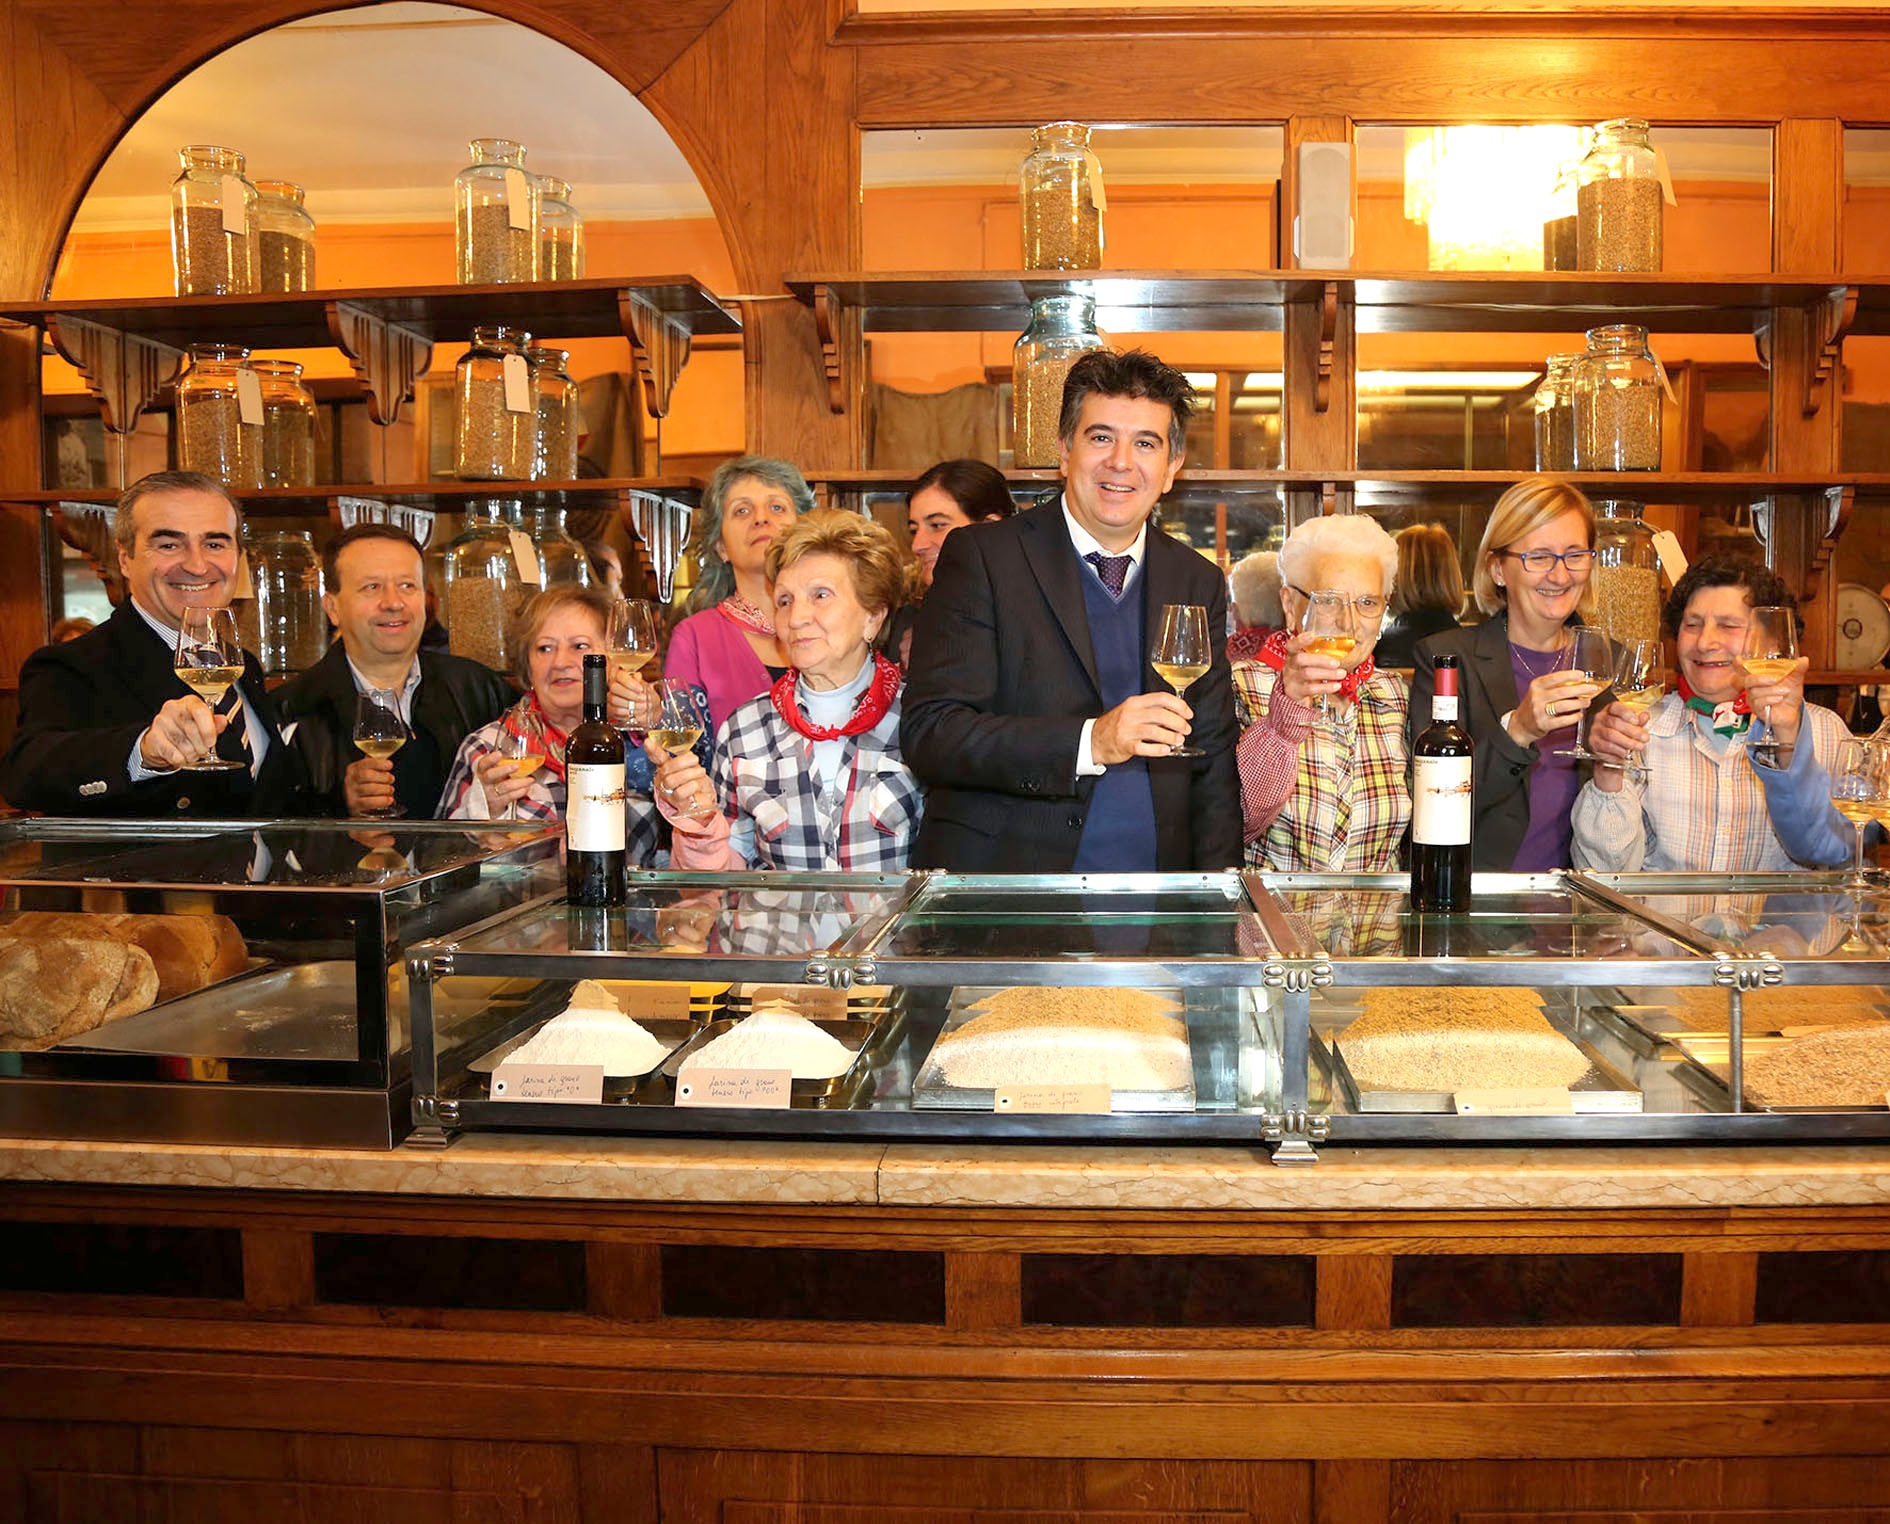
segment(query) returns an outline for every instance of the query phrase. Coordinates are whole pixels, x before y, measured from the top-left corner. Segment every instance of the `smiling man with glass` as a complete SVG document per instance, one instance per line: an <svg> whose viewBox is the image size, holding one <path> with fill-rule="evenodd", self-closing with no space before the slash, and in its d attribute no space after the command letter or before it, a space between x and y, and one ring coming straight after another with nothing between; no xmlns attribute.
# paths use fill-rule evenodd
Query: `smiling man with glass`
<svg viewBox="0 0 1890 1524"><path fill-rule="evenodd" d="M34 653L20 669L20 726L0 767L0 794L19 808L60 815L231 816L286 813L295 771L282 746L258 662L242 652L242 670L214 709L176 675L179 630L189 609L222 609L231 600L240 548L241 520L236 506L216 480L198 473L166 472L143 477L122 495L116 510L115 539L128 596L108 621L81 637ZM233 766L207 771L192 766L212 754Z"/></svg>

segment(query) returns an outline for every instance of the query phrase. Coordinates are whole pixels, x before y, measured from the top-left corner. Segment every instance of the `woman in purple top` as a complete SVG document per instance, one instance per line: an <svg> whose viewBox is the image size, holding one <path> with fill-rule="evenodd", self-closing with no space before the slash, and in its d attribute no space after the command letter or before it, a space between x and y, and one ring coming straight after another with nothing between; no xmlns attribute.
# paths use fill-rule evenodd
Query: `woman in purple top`
<svg viewBox="0 0 1890 1524"><path fill-rule="evenodd" d="M788 461L747 454L723 463L710 478L689 547L698 564L698 577L684 605L688 615L673 629L664 664L664 677L689 681L706 691L712 735L737 707L767 690L790 664L776 637L771 595L764 568L767 547L788 525L814 507L814 495L799 470Z"/></svg>
<svg viewBox="0 0 1890 1524"><path fill-rule="evenodd" d="M1477 552L1473 583L1475 600L1490 618L1480 625L1434 635L1416 646L1409 723L1411 739L1429 723L1435 658L1446 653L1459 657L1462 720L1476 744L1473 774L1475 794L1472 859L1477 870L1528 872L1568 866L1571 861L1571 811L1580 783L1577 761L1569 755L1580 716L1601 688L1573 667L1572 627L1581 624L1579 609L1588 599L1595 529L1594 513L1587 499L1571 485L1532 477L1507 490L1492 511Z"/></svg>

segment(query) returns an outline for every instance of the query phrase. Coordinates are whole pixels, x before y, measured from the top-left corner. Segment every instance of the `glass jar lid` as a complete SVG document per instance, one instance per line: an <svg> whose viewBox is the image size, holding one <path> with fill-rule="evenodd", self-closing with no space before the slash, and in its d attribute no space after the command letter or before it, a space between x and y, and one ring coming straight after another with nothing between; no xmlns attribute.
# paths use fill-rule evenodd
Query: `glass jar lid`
<svg viewBox="0 0 1890 1524"><path fill-rule="evenodd" d="M527 331L503 325L477 326L473 329L471 342L475 347L486 348L515 349L523 352L530 344L531 335Z"/></svg>
<svg viewBox="0 0 1890 1524"><path fill-rule="evenodd" d="M1075 121L1059 121L1041 125L1032 130L1032 148L1039 149L1054 147L1068 147L1082 149L1088 148L1091 129L1087 124Z"/></svg>
<svg viewBox="0 0 1890 1524"><path fill-rule="evenodd" d="M180 165L186 170L208 170L239 175L243 174L246 160L243 154L233 149L209 145L195 145L179 148Z"/></svg>
<svg viewBox="0 0 1890 1524"><path fill-rule="evenodd" d="M298 207L304 203L304 188L297 183L278 180L256 180L254 184L259 195L292 203Z"/></svg>
<svg viewBox="0 0 1890 1524"><path fill-rule="evenodd" d="M502 138L480 138L469 141L469 150L473 165L488 164L522 167L525 161L527 151L523 145L516 141Z"/></svg>

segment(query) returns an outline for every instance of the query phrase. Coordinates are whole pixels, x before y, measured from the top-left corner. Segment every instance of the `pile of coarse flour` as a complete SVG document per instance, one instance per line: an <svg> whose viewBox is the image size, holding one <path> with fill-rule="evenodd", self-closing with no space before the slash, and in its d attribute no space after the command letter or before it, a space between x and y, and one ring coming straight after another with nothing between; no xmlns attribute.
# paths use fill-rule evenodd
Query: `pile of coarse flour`
<svg viewBox="0 0 1890 1524"><path fill-rule="evenodd" d="M683 1072L699 1067L717 1069L790 1070L794 1079L830 1079L845 1074L855 1061L855 1052L817 1024L787 1010L771 1008L757 1011L689 1056Z"/></svg>
<svg viewBox="0 0 1890 1524"><path fill-rule="evenodd" d="M1182 1007L1167 997L1135 989L1074 987L1004 989L970 1007L979 1013L940 1039L932 1052L948 1086L978 1089L1014 1084L1103 1084L1120 1091L1172 1091L1189 1085L1193 1070L1186 1024L1176 1013Z"/></svg>
<svg viewBox="0 0 1890 1524"><path fill-rule="evenodd" d="M506 1063L584 1066L599 1065L609 1077L644 1075L658 1067L671 1049L623 1012L608 990L592 980L577 983L567 1009L540 1029L530 1040L507 1056Z"/></svg>

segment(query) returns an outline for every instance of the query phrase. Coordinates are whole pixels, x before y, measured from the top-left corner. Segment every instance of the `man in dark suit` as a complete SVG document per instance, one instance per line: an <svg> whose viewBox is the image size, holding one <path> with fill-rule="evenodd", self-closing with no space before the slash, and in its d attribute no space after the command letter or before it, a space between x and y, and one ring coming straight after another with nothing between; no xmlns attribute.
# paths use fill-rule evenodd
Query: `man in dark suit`
<svg viewBox="0 0 1890 1524"><path fill-rule="evenodd" d="M259 663L245 652L245 671L215 712L174 674L175 639L186 607L224 607L232 595L242 527L237 507L216 480L194 472L164 472L144 477L121 496L113 525L119 564L127 583L127 597L105 623L76 639L36 651L20 669L20 725L0 767L0 793L15 807L58 815L239 817L290 812L295 795L295 768L280 740ZM224 771L184 770L213 747L221 757L248 765Z"/></svg>
<svg viewBox="0 0 1890 1524"><path fill-rule="evenodd" d="M930 787L913 863L968 871L1031 872L1216 869L1236 864L1242 854L1234 702L1225 646L1226 584L1214 565L1147 522L1181 466L1193 391L1185 377L1149 353L1095 351L1076 362L1066 380L1060 423L1060 468L1066 485L1058 498L1007 520L968 526L946 539L916 628L902 724L903 759ZM1153 674L1147 653L1170 603L1205 607L1211 669L1179 697ZM1204 754L1178 758L1170 750L1186 740Z"/></svg>
<svg viewBox="0 0 1890 1524"><path fill-rule="evenodd" d="M275 696L284 737L302 764L316 813L353 816L390 812L406 818L433 819L455 754L465 737L498 717L518 698L509 680L476 661L422 648L426 595L423 552L413 536L391 525L363 522L344 531L325 550L323 608L339 635L320 662L279 689ZM352 742L359 694L372 688L394 692L411 736L391 760L365 757Z"/></svg>

